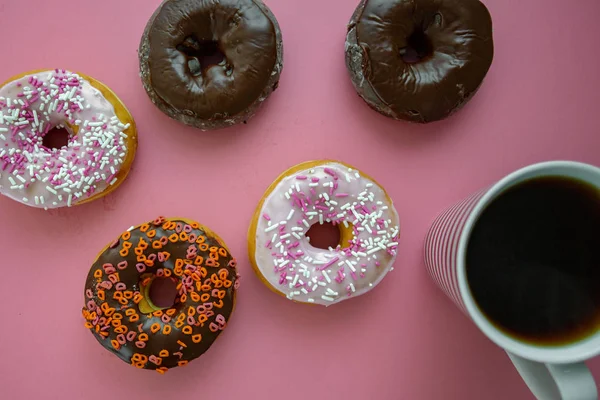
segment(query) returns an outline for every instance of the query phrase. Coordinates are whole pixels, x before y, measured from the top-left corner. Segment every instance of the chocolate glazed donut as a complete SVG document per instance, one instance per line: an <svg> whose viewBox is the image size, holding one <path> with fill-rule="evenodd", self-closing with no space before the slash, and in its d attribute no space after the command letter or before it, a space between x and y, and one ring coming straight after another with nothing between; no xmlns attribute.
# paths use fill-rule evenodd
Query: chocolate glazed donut
<svg viewBox="0 0 600 400"><path fill-rule="evenodd" d="M209 1L187 0L165 0L154 13L147 25L140 44L139 55L141 76L144 87L153 103L167 115L186 124L205 130L222 128L246 121L254 114L259 106L277 87L283 64L283 50L281 34L275 15L259 0L215 0Z"/></svg>
<svg viewBox="0 0 600 400"><path fill-rule="evenodd" d="M346 62L354 87L367 104L380 113L392 118L424 123L444 119L465 104L476 92L490 67L493 57L492 21L487 8L479 0L362 0L350 20L346 41Z"/></svg>

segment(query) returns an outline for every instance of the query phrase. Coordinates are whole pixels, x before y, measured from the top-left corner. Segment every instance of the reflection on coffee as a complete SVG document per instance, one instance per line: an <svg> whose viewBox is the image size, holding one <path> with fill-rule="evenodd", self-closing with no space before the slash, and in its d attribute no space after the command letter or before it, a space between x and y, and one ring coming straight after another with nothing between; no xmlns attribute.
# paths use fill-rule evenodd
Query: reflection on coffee
<svg viewBox="0 0 600 400"><path fill-rule="evenodd" d="M600 193L598 189L581 181L563 177L544 177L526 181L511 188L494 200L482 214L476 223L470 237L466 257L467 278L473 296L480 309L496 327L518 340L541 345L562 345L585 338L600 328Z"/></svg>

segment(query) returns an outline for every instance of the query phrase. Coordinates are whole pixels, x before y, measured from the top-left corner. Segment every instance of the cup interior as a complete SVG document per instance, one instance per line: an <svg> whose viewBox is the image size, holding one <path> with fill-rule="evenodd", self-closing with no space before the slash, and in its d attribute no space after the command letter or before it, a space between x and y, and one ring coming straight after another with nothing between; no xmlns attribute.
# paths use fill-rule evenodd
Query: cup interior
<svg viewBox="0 0 600 400"><path fill-rule="evenodd" d="M600 190L600 169L591 165L568 161L553 161L528 166L510 174L492 186L478 202L471 213L466 222L458 244L457 273L460 293L469 315L482 332L492 341L509 352L524 358L535 361L549 363L569 363L582 361L600 354L600 325L595 332L580 340L558 346L551 346L537 345L521 341L505 333L492 324L478 307L469 288L466 273L466 252L473 228L482 212L500 195L510 188L527 180L547 176L560 176L578 179L594 186Z"/></svg>

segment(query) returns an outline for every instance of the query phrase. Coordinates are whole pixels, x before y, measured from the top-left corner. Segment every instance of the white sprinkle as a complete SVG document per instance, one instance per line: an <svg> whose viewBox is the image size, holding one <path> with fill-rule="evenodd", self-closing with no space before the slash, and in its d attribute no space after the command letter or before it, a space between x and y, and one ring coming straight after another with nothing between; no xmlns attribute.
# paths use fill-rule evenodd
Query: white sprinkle
<svg viewBox="0 0 600 400"><path fill-rule="evenodd" d="M318 186L318 183L314 182L310 183L307 185L310 187L314 187Z"/></svg>
<svg viewBox="0 0 600 400"><path fill-rule="evenodd" d="M28 202L28 198L27 197L23 197L23 199L21 199L25 202Z"/></svg>
<svg viewBox="0 0 600 400"><path fill-rule="evenodd" d="M16 175L17 179L19 179L22 183L26 183L26 180L20 175Z"/></svg>
<svg viewBox="0 0 600 400"><path fill-rule="evenodd" d="M391 247L399 245L398 244L398 242L391 242L387 244L387 247Z"/></svg>
<svg viewBox="0 0 600 400"><path fill-rule="evenodd" d="M306 220L307 219L303 219L302 222L307 228L310 227L310 226Z"/></svg>
<svg viewBox="0 0 600 400"><path fill-rule="evenodd" d="M58 192L51 187L50 186L46 186L47 191L48 191L53 194L56 195L57 193Z"/></svg>
<svg viewBox="0 0 600 400"><path fill-rule="evenodd" d="M355 291L355 288L353 284L354 283L350 283L350 285L349 285L351 289L351 290L354 294Z"/></svg>
<svg viewBox="0 0 600 400"><path fill-rule="evenodd" d="M295 209L291 209L286 219L289 220L291 219L295 211Z"/></svg>
<svg viewBox="0 0 600 400"><path fill-rule="evenodd" d="M319 223L321 224L325 223L323 221L323 214L319 214Z"/></svg>
<svg viewBox="0 0 600 400"><path fill-rule="evenodd" d="M273 230L278 228L279 225L277 224L275 224L265 229L265 232L269 232Z"/></svg>
<svg viewBox="0 0 600 400"><path fill-rule="evenodd" d="M39 205L39 200L38 196L35 196L34 199L36 205Z"/></svg>
<svg viewBox="0 0 600 400"><path fill-rule="evenodd" d="M289 233L285 234L281 236L280 237L281 240L287 239L287 238L291 236L291 235L292 234Z"/></svg>
<svg viewBox="0 0 600 400"><path fill-rule="evenodd" d="M116 176L115 178L113 178L109 184L109 185L113 186L112 185L117 182L117 181L118 180Z"/></svg>
<svg viewBox="0 0 600 400"><path fill-rule="evenodd" d="M292 232L292 234L296 239L300 240L301 238L301 236L295 232Z"/></svg>
<svg viewBox="0 0 600 400"><path fill-rule="evenodd" d="M323 270L322 273L328 283L331 283L331 280L328 274L327 275L327 271Z"/></svg>
<svg viewBox="0 0 600 400"><path fill-rule="evenodd" d="M67 202L67 206L70 207L71 207L72 200L72 196L74 195L70 194L69 194Z"/></svg>
<svg viewBox="0 0 600 400"><path fill-rule="evenodd" d="M297 192L300 192L300 188L298 183L296 181L295 186L295 188Z"/></svg>
<svg viewBox="0 0 600 400"><path fill-rule="evenodd" d="M298 281L299 277L299 275L295 275L293 280L292 283L292 287L295 286Z"/></svg>
<svg viewBox="0 0 600 400"><path fill-rule="evenodd" d="M334 298L328 296L322 295L321 297L322 299L328 301L332 301L330 302L334 301Z"/></svg>
<svg viewBox="0 0 600 400"><path fill-rule="evenodd" d="M314 299L312 298L308 298L307 301L311 303L315 302L314 301Z"/></svg>
<svg viewBox="0 0 600 400"><path fill-rule="evenodd" d="M367 251L367 255L370 255L375 253L381 250L383 250L379 247L375 247L372 249Z"/></svg>
<svg viewBox="0 0 600 400"><path fill-rule="evenodd" d="M345 260L345 262L351 270L351 271L355 272L356 270L352 264L349 260Z"/></svg>
<svg viewBox="0 0 600 400"><path fill-rule="evenodd" d="M40 196L39 199L41 204L44 204L45 201L44 196Z"/></svg>

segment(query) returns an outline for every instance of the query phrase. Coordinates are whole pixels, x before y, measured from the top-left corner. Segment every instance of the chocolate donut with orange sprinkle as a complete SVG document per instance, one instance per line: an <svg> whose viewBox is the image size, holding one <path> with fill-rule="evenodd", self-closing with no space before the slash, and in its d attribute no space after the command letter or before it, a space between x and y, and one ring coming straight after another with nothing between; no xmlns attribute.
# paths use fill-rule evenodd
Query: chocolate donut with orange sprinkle
<svg viewBox="0 0 600 400"><path fill-rule="evenodd" d="M93 263L87 278L84 292L85 302L83 313L85 324L100 344L126 362L138 368L155 370L161 374L171 368L184 365L203 354L217 338L228 322L234 307L236 291L240 283L235 260L223 242L214 232L194 221L181 218L167 219L160 217L155 220L129 229L105 248ZM165 307L154 304L150 295L152 284L159 278L174 282L177 293L172 305Z"/></svg>

